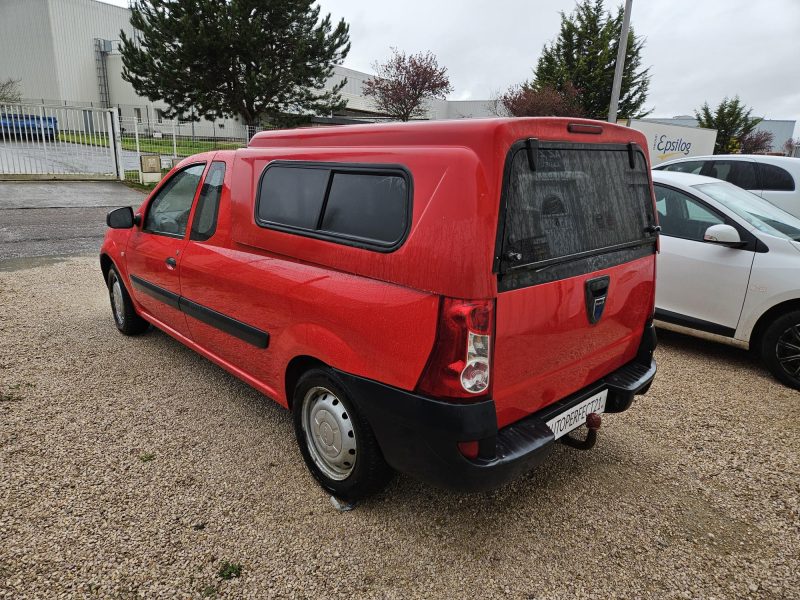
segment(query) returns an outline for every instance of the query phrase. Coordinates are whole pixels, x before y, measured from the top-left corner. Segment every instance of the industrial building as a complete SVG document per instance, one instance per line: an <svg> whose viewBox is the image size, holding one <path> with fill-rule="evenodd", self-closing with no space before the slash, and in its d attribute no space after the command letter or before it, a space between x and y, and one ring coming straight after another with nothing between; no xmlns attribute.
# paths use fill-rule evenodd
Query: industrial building
<svg viewBox="0 0 800 600"><path fill-rule="evenodd" d="M133 30L130 24L130 10L95 0L1 0L0 5L0 78L19 79L24 100L28 103L109 108L117 107L123 120L137 120L145 130L157 130L163 119L162 112L168 107L163 103L138 96L131 85L122 79L122 59L118 49L120 29L132 36ZM346 77L347 83L342 93L348 107L340 114L318 121L345 122L351 120L372 120L382 117L370 100L362 95L361 88L369 74L338 66L327 85L332 87ZM427 105L428 119L443 119L490 116L488 101L456 101L440 100ZM206 129L215 129L218 135L225 135L225 128L243 127L236 117L211 123L203 121L197 124L199 135L211 135Z"/></svg>
<svg viewBox="0 0 800 600"><path fill-rule="evenodd" d="M29 103L103 108L117 107L124 123L139 122L143 131L156 133L164 120L162 111L168 107L162 102L153 102L136 94L131 85L122 79L122 60L118 49L120 29L132 36L133 30L130 24L130 10L95 0L0 0L0 79L11 78L20 80L23 98ZM341 92L348 105L342 113L314 120L331 124L380 119L381 115L371 100L362 94L362 85L372 75L339 66L327 85L332 87L346 77L347 83ZM459 101L435 100L426 105L426 118L433 119L475 118L492 116L490 100ZM773 132L773 151L780 152L794 131L795 121L781 120L763 120L757 129ZM235 117L212 122L202 121L195 126L197 135L227 136L244 125ZM698 121L691 117L675 117L665 119L653 118L649 120L672 124L696 126Z"/></svg>

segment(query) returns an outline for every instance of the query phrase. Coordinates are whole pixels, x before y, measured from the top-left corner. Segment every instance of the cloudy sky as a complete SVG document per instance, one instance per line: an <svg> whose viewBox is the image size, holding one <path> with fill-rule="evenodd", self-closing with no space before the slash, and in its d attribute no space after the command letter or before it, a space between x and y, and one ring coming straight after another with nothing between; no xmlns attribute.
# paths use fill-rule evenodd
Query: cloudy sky
<svg viewBox="0 0 800 600"><path fill-rule="evenodd" d="M798 120L795 136L800 136L800 0L633 0L632 23L637 35L647 38L643 58L652 75L648 107L655 109L651 116L670 116L690 114L706 100L713 105L726 96L739 95L758 117ZM319 0L323 10L350 23L352 48L344 66L370 72L373 61L388 58L390 45L409 52L431 50L448 69L454 89L451 99L484 99L530 77L543 44L556 37L560 20L559 11L571 12L575 0L404 0L397 2L358 0ZM605 0L608 7L618 6L623 0ZM110 0L116 4L127 5L126 0Z"/></svg>

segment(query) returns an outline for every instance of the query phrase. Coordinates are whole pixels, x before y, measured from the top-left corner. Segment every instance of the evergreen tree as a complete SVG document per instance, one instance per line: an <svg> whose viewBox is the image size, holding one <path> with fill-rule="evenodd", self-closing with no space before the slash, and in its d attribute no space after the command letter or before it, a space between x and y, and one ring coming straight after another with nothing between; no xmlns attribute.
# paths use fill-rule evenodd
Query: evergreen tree
<svg viewBox="0 0 800 600"><path fill-rule="evenodd" d="M717 130L717 136L714 150L714 154L724 154L737 153L741 152L742 138L747 138L762 119L751 117L752 109L742 104L738 96L731 99L725 98L721 101L716 110L712 111L707 102L695 113L699 126Z"/></svg>
<svg viewBox="0 0 800 600"><path fill-rule="evenodd" d="M131 7L131 24L136 31L133 39L120 32L122 41L123 79L131 83L137 93L153 101L161 99L171 107L166 116L184 118L239 116L248 125L259 125L265 122L285 124L311 114L329 114L345 105L340 93L345 81L328 90L324 87L335 66L343 61L350 49L348 25L342 20L334 27L329 14L320 19L320 8L310 0L135 0Z"/></svg>
<svg viewBox="0 0 800 600"><path fill-rule="evenodd" d="M574 86L584 113L591 118L607 119L624 12L621 6L614 17L604 11L603 0L582 0L571 15L561 14L561 23L559 35L555 41L544 47L534 72L533 86L538 89L548 87L563 91L569 86ZM635 37L632 27L629 32L620 96L618 114L620 118L640 117L650 113L643 110L650 82L649 68L642 69L641 53L645 39Z"/></svg>

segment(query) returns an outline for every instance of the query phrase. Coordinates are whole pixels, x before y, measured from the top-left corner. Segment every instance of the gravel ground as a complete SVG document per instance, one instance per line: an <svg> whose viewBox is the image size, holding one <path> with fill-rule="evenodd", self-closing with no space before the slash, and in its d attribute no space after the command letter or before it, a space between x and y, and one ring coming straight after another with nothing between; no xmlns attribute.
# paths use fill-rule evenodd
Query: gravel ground
<svg viewBox="0 0 800 600"><path fill-rule="evenodd" d="M289 415L275 404L157 330L131 340L115 332L96 259L80 258L0 275L0 598L100 597L353 598L437 598L502 597L527 599L616 598L800 598L800 439L800 394L781 386L745 352L664 332L658 352L660 371L652 390L626 413L606 417L597 447L588 453L558 446L546 465L491 494L461 495L440 491L401 475L384 493L347 514L334 511L305 468L295 446ZM219 574L227 561L241 567L240 576L224 580Z"/></svg>

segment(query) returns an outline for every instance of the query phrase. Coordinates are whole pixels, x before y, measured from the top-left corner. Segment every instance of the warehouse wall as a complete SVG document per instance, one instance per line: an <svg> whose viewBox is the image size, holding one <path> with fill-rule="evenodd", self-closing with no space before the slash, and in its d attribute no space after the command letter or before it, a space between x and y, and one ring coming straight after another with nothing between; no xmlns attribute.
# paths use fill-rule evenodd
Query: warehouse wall
<svg viewBox="0 0 800 600"><path fill-rule="evenodd" d="M49 8L46 0L0 0L0 79L4 80L10 78L21 80L21 90L23 98L58 98L60 94L52 36L50 31Z"/></svg>

